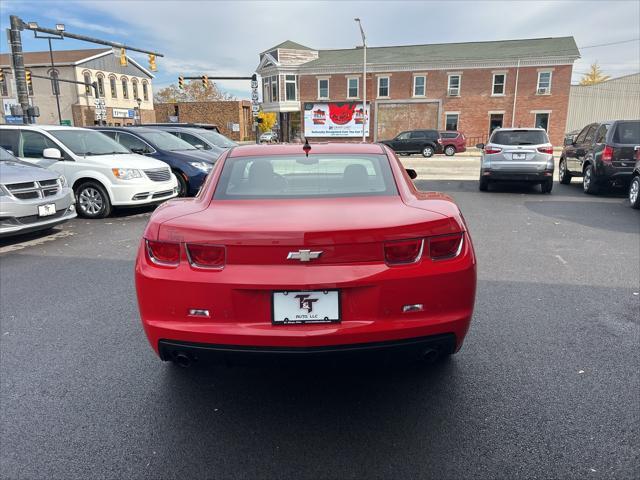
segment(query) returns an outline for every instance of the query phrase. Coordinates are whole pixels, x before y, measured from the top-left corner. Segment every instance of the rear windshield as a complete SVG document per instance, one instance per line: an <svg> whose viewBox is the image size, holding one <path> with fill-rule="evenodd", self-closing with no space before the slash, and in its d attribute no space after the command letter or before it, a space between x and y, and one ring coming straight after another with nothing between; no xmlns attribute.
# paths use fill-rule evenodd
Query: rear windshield
<svg viewBox="0 0 640 480"><path fill-rule="evenodd" d="M498 131L494 133L490 143L502 145L537 145L549 143L549 142L546 132L539 130L509 130L505 131Z"/></svg>
<svg viewBox="0 0 640 480"><path fill-rule="evenodd" d="M199 129L195 132L191 131L192 133L196 133L209 141L215 145L222 148L230 148L238 145L223 135L213 130Z"/></svg>
<svg viewBox="0 0 640 480"><path fill-rule="evenodd" d="M617 125L612 139L613 143L627 144L640 145L640 121L631 121L627 122L619 122Z"/></svg>
<svg viewBox="0 0 640 480"><path fill-rule="evenodd" d="M456 133L450 133L444 132L440 134L442 138L455 138L459 135Z"/></svg>
<svg viewBox="0 0 640 480"><path fill-rule="evenodd" d="M303 155L227 158L214 195L215 199L266 199L289 198L316 198L396 195L397 191L388 158L384 155L312 155L308 158Z"/></svg>

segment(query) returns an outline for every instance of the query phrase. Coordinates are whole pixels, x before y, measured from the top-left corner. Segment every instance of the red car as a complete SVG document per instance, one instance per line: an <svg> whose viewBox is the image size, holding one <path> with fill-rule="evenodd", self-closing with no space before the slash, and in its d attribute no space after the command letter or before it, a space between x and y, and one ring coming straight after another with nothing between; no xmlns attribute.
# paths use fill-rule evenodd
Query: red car
<svg viewBox="0 0 640 480"><path fill-rule="evenodd" d="M456 153L461 153L466 151L466 138L462 132L456 131L443 131L439 133L441 138L440 142L442 146L444 154L448 156L452 156Z"/></svg>
<svg viewBox="0 0 640 480"><path fill-rule="evenodd" d="M196 198L168 201L153 213L140 243L135 270L136 289L143 326L151 345L163 360L172 360L183 366L208 354L248 354L299 355L375 351L386 349L408 350L430 360L460 350L472 316L476 285L476 260L471 239L460 211L451 198L441 193L418 191L412 183L415 171L405 170L391 149L380 144L342 144L240 146L224 152Z"/></svg>

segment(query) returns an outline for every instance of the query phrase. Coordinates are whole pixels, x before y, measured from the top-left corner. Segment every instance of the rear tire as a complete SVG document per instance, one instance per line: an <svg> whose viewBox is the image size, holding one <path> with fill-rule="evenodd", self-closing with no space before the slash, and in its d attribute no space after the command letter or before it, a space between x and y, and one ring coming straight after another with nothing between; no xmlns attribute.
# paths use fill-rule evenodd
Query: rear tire
<svg viewBox="0 0 640 480"><path fill-rule="evenodd" d="M447 156L453 156L456 152L456 150L454 146L450 145L446 147L445 146L444 153Z"/></svg>
<svg viewBox="0 0 640 480"><path fill-rule="evenodd" d="M425 145L422 150L422 154L425 158L429 158L433 156L435 152L434 147L430 145Z"/></svg>
<svg viewBox="0 0 640 480"><path fill-rule="evenodd" d="M489 182L486 178L482 177L481 177L479 181L479 190L482 191L488 191L489 183Z"/></svg>
<svg viewBox="0 0 640 480"><path fill-rule="evenodd" d="M188 185L181 172L177 171L173 172L177 179L178 185L178 197L186 197L188 194Z"/></svg>
<svg viewBox="0 0 640 480"><path fill-rule="evenodd" d="M632 208L636 209L640 209L640 176L636 175L632 179L629 190L629 197L630 203Z"/></svg>
<svg viewBox="0 0 640 480"><path fill-rule="evenodd" d="M561 158L559 164L559 182L562 184L566 185L570 184L571 180L571 175L568 170L566 164L566 160L563 158Z"/></svg>
<svg viewBox="0 0 640 480"><path fill-rule="evenodd" d="M593 195L598 193L598 188L595 182L595 178L593 166L590 163L585 169L583 175L583 189L584 193L591 194Z"/></svg>
<svg viewBox="0 0 640 480"><path fill-rule="evenodd" d="M84 182L75 189L76 203L76 209L79 215L86 218L97 219L107 217L111 212L112 208L109 197L102 185L97 182Z"/></svg>
<svg viewBox="0 0 640 480"><path fill-rule="evenodd" d="M543 194L547 194L551 193L553 186L553 181L554 180L550 179L540 184L541 191Z"/></svg>

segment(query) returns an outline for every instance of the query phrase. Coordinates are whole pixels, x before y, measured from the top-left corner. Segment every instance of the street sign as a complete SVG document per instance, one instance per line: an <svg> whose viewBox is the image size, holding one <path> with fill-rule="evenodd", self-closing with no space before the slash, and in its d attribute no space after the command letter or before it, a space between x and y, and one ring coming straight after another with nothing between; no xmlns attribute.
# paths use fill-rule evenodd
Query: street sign
<svg viewBox="0 0 640 480"><path fill-rule="evenodd" d="M253 89L257 89L258 87L258 82L253 80L251 82L251 88Z"/></svg>
<svg viewBox="0 0 640 480"><path fill-rule="evenodd" d="M253 105L252 106L252 112L257 113L259 112L260 108L260 106L255 104Z"/></svg>
<svg viewBox="0 0 640 480"><path fill-rule="evenodd" d="M252 101L255 103L257 103L259 99L259 96L257 91L253 91L252 94Z"/></svg>

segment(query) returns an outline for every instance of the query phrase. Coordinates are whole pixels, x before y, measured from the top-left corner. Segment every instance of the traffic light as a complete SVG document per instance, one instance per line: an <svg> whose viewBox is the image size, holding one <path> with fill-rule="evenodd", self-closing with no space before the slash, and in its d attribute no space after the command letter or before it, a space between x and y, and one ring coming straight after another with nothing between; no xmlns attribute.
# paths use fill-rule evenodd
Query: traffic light
<svg viewBox="0 0 640 480"><path fill-rule="evenodd" d="M123 66L127 66L128 64L126 53L126 49L122 48L120 50L120 65Z"/></svg>
<svg viewBox="0 0 640 480"><path fill-rule="evenodd" d="M180 90L184 90L184 77L180 76L178 78L178 87Z"/></svg>
<svg viewBox="0 0 640 480"><path fill-rule="evenodd" d="M209 82L208 77L207 75L203 75L202 78L202 84L204 88L208 88L209 86Z"/></svg>
<svg viewBox="0 0 640 480"><path fill-rule="evenodd" d="M157 57L153 54L149 54L149 65L150 71L157 71L156 58Z"/></svg>
<svg viewBox="0 0 640 480"><path fill-rule="evenodd" d="M1 68L0 71L0 82L4 82L5 78L4 77L4 72Z"/></svg>
<svg viewBox="0 0 640 480"><path fill-rule="evenodd" d="M25 76L26 82L28 87L32 87L32 79L30 70L25 70Z"/></svg>

